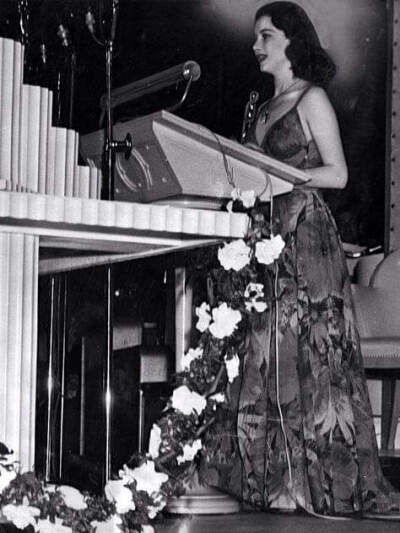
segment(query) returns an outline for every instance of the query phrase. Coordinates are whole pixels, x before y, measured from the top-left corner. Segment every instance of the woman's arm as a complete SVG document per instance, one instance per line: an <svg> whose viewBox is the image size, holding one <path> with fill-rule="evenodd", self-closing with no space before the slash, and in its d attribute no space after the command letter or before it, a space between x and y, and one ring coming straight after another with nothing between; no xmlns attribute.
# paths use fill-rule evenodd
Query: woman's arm
<svg viewBox="0 0 400 533"><path fill-rule="evenodd" d="M325 91L319 87L311 87L307 92L299 104L299 111L302 119L306 124L309 130L311 136L314 140L321 156L323 162L322 166L305 170L312 179L306 184L311 187L326 188L344 188L347 182L347 168L336 115L331 103Z"/></svg>

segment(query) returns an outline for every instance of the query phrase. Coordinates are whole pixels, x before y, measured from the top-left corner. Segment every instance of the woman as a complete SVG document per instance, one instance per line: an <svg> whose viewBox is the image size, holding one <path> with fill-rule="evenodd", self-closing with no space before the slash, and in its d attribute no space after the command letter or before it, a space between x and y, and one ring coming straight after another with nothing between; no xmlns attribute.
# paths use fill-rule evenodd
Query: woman
<svg viewBox="0 0 400 533"><path fill-rule="evenodd" d="M344 188L347 180L347 170L336 117L324 88L336 72L333 62L321 47L315 29L304 11L293 2L274 2L260 8L256 14L254 52L262 72L273 75L275 90L273 97L259 108L255 121L247 136L247 142L273 157L305 171L309 176L309 182L274 200L274 218L278 220L278 230L285 241L285 248L278 262L276 282L277 305L273 307L262 326L250 334L243 367L238 416L238 440L243 469L242 498L260 508L305 509L310 512L325 515L361 513L389 513L400 509L400 496L383 477L380 467L369 399L352 309L350 286L343 252L335 223L322 198L321 188Z"/></svg>

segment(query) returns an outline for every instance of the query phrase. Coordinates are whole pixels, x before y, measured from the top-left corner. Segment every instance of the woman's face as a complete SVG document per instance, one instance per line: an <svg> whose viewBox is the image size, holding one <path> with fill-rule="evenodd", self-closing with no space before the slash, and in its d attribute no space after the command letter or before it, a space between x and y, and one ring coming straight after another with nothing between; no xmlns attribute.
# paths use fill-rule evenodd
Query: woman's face
<svg viewBox="0 0 400 533"><path fill-rule="evenodd" d="M283 67L287 67L289 61L285 53L285 51L290 42L282 30L280 30L273 25L269 16L262 16L256 21L254 30L255 32L255 41L253 46L253 50L260 66L260 70L267 73L274 74L278 73Z"/></svg>

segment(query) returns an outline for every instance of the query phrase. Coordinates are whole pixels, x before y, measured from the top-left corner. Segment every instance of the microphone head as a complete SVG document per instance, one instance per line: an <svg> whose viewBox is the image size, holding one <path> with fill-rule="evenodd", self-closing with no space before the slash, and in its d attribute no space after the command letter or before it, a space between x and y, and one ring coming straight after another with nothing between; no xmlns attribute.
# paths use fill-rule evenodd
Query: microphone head
<svg viewBox="0 0 400 533"><path fill-rule="evenodd" d="M183 64L182 73L184 79L187 80L192 77L192 81L197 81L200 77L201 73L201 69L198 63L194 61L190 60L188 60Z"/></svg>

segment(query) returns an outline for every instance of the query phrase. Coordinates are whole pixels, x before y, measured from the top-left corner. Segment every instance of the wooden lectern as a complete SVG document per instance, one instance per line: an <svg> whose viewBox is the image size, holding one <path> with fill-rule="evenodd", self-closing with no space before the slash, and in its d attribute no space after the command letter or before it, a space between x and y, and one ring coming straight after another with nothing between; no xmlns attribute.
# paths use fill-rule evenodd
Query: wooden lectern
<svg viewBox="0 0 400 533"><path fill-rule="evenodd" d="M296 169L252 149L218 135L201 125L187 121L166 111L160 111L153 114L115 125L115 136L123 139L128 132L133 138L133 150L128 160L123 154L118 154L116 159L114 199L122 201L162 203L172 205L177 204L207 209L219 208L224 199L230 198L233 187L237 187L243 190L254 190L262 201L267 201L273 196L290 192L295 184L305 183L309 178L303 171ZM102 152L104 144L104 132L101 130L81 137L81 154L91 166L101 168Z"/></svg>

